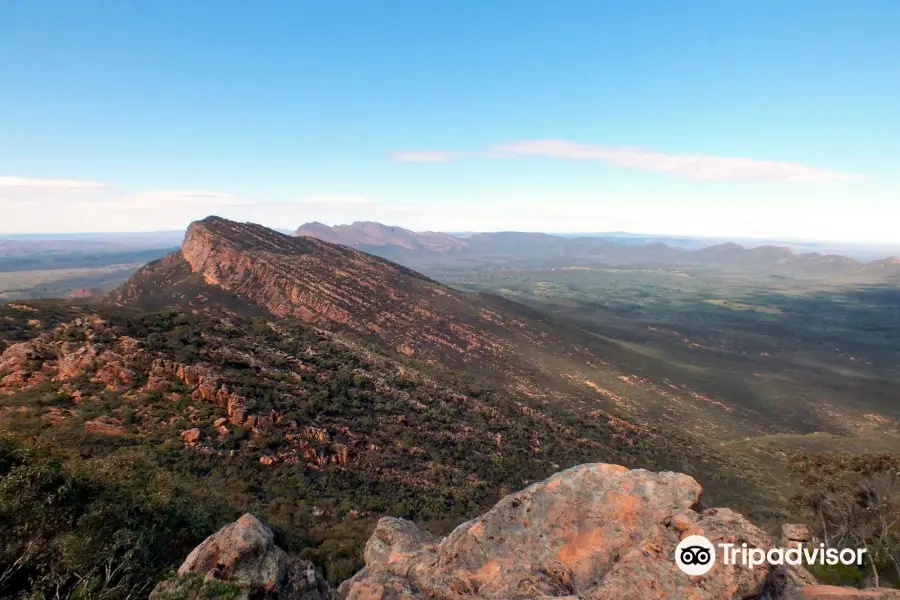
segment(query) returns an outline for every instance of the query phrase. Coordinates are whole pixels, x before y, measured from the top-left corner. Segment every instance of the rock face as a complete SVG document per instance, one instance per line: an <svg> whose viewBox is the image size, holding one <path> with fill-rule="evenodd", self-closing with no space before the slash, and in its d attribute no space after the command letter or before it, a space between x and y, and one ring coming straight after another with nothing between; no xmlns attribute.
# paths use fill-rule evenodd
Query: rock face
<svg viewBox="0 0 900 600"><path fill-rule="evenodd" d="M482 318L470 298L401 266L347 247L335 245L312 238L287 236L258 225L232 222L215 216L190 224L180 251L193 273L201 275L206 283L225 289L264 307L277 316L291 315L307 321L376 336L392 348L404 346L416 351L457 357L497 355L503 351L501 339L487 331L489 322Z"/></svg>
<svg viewBox="0 0 900 600"><path fill-rule="evenodd" d="M209 582L225 582L229 587L221 586L219 590L227 590L232 598L265 598L273 600L325 600L332 597L329 587L317 573L310 562L289 557L284 551L275 545L272 531L248 512L235 522L224 527L193 550L178 570L178 578L159 583L151 595L151 600L164 600L168 597L207 598L217 596Z"/></svg>
<svg viewBox="0 0 900 600"><path fill-rule="evenodd" d="M667 472L657 473L605 464L586 464L566 470L505 498L486 514L462 525L441 541L401 519L383 518L365 548L366 567L338 589L347 600L407 599L460 600L465 598L491 600L567 598L573 600L709 599L775 600L785 598L867 598L860 591L809 585L816 582L803 568L747 568L718 561L708 574L694 578L684 574L674 563L676 545L689 535L703 535L711 541L768 549L775 546L769 536L740 515L727 509L700 509L700 484L686 475ZM895 598L891 591L869 590L873 598ZM841 592L846 596L822 595Z"/></svg>
<svg viewBox="0 0 900 600"><path fill-rule="evenodd" d="M252 307L277 317L292 316L333 331L358 333L386 348L419 358L438 360L457 366L495 362L492 368L505 368L510 361L522 361L515 348L546 349L556 357L583 354L584 350L575 350L572 344L557 338L558 332L539 321L526 325L532 310L485 296L461 293L398 264L346 247L309 237L293 237L250 223L239 223L216 217L210 217L190 224L180 250L139 270L128 283L109 297L116 303L141 306L148 309L186 303L192 310L219 304L242 315ZM155 297L156 305L147 302Z"/></svg>

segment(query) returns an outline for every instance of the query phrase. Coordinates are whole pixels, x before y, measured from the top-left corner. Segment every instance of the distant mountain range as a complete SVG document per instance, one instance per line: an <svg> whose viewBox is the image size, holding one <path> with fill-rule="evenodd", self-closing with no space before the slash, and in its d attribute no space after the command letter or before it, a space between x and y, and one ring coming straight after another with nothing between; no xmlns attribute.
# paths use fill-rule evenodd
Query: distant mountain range
<svg viewBox="0 0 900 600"><path fill-rule="evenodd" d="M377 247L394 247L410 250L441 252L469 247L471 243L470 239L440 232L415 232L400 227L384 225L376 222L355 222L350 225L341 225L330 227L318 222L312 222L301 226L292 235L297 236L308 236L334 243L356 247L362 246Z"/></svg>
<svg viewBox="0 0 900 600"><path fill-rule="evenodd" d="M300 226L292 235L311 237L356 248L360 250L413 266L434 262L475 259L521 261L540 264L595 265L717 269L738 272L766 273L775 275L825 277L858 277L888 279L900 277L900 261L895 257L866 262L840 255L814 252L797 252L785 246L764 245L750 248L728 242L689 250L678 245L634 238L616 239L600 237L570 237L540 233L512 232L478 233L462 237L440 232L417 232L373 222L361 222L331 227L315 222Z"/></svg>

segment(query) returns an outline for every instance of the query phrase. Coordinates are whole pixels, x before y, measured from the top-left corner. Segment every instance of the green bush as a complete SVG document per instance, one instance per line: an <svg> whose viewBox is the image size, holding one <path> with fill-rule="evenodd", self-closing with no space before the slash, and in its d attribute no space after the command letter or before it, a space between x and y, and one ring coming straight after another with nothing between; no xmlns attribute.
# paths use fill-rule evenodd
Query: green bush
<svg viewBox="0 0 900 600"><path fill-rule="evenodd" d="M115 599L146 595L165 570L177 565L192 548L229 516L195 497L137 452L124 452L102 459L85 460L45 445L28 446L7 437L0 444L0 538L4 542L0 552L0 598L44 597L103 598Z"/></svg>

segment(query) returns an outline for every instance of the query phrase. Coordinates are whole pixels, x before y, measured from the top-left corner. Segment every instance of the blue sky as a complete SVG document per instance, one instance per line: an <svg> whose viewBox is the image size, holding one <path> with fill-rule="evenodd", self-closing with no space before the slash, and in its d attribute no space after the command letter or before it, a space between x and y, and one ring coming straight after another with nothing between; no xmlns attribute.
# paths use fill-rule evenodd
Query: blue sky
<svg viewBox="0 0 900 600"><path fill-rule="evenodd" d="M900 35L900 2L889 0L508 1L254 2L206 1L0 0L0 233L174 229L211 213L288 229L312 219L332 224L371 219L416 229L483 230L608 231L900 242Z"/></svg>

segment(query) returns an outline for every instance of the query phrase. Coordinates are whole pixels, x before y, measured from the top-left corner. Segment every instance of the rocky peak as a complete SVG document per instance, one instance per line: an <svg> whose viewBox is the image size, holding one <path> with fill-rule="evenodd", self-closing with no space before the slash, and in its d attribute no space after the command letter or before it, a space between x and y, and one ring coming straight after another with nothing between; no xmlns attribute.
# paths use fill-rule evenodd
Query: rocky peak
<svg viewBox="0 0 900 600"><path fill-rule="evenodd" d="M292 237L254 224L233 222L214 216L190 224L180 252L140 270L118 293L111 295L115 302L147 305L148 298L191 305L210 306L212 298L246 313L245 304L253 305L279 317L292 316L333 331L353 331L404 354L450 359L451 364L505 356L509 344L503 340L510 331L520 333L520 323L509 327L477 297L463 294L392 262L351 248L308 237ZM533 347L537 341L537 332L526 344ZM223 290L232 297L223 298Z"/></svg>
<svg viewBox="0 0 900 600"><path fill-rule="evenodd" d="M271 252L286 254L300 254L311 251L312 247L304 240L287 235L254 223L239 223L215 216L211 216L202 220L193 222L187 229L182 247L182 251L191 263L196 263L187 257L192 256L201 261L201 255L214 255L214 251L222 246L230 249L242 251Z"/></svg>

